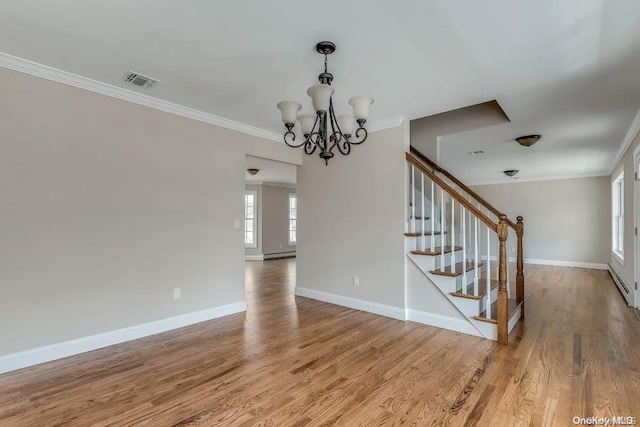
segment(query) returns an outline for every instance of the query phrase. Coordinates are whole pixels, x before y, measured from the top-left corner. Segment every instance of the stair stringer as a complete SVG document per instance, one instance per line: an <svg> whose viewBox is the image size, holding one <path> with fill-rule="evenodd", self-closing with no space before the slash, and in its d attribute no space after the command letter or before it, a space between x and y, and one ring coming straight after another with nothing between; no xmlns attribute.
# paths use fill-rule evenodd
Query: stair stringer
<svg viewBox="0 0 640 427"><path fill-rule="evenodd" d="M493 340L498 339L495 324L477 325L478 321L474 321L464 314L462 310L455 305L454 297L441 290L415 262L412 255L408 254L409 261L407 265L407 292L408 320L417 322Z"/></svg>

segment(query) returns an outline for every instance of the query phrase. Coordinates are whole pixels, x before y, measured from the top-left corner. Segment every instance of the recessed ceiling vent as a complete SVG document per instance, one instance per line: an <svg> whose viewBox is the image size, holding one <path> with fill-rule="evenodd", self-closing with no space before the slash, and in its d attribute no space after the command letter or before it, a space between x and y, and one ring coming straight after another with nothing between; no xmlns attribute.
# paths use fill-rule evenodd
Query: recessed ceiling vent
<svg viewBox="0 0 640 427"><path fill-rule="evenodd" d="M128 83L137 86L141 88L149 88L158 83L160 83L160 80L131 71L129 71L123 76L123 80Z"/></svg>

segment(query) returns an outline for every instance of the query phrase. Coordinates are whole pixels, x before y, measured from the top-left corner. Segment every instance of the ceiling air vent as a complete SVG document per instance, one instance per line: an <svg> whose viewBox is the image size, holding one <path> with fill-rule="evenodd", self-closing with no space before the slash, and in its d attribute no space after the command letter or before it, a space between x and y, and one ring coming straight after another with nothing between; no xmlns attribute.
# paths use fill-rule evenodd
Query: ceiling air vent
<svg viewBox="0 0 640 427"><path fill-rule="evenodd" d="M158 83L160 83L160 80L149 77L132 71L129 71L123 76L123 80L128 83L142 88L149 88Z"/></svg>

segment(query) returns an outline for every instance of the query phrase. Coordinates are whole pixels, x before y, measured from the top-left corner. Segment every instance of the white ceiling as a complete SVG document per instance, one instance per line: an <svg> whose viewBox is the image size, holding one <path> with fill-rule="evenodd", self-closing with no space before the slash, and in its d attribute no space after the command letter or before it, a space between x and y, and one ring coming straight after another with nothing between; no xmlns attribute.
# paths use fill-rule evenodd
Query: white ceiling
<svg viewBox="0 0 640 427"><path fill-rule="evenodd" d="M337 113L347 111L346 99L355 94L369 94L376 98L370 118L373 122L399 116L414 119L496 98L513 123L443 138L442 162L469 182L488 181L505 168L519 168L522 176L595 174L607 172L640 105L640 3L636 0L541 0L531 1L493 0L406 1L368 0L339 1L261 0L184 0L90 1L82 0L3 0L0 4L0 51L22 58L267 130L282 132L277 102L284 99L298 99L308 111L311 105L305 93L322 69L322 57L313 51L316 42L327 38L337 44L337 52L329 58L329 71L333 72ZM160 79L162 83L148 90L125 86L119 79L129 69ZM525 133L542 133L544 139L525 153L506 141ZM481 159L459 154L481 148L489 153Z"/></svg>
<svg viewBox="0 0 640 427"><path fill-rule="evenodd" d="M259 184L263 183L270 184L285 184L295 186L296 182L296 174L297 168L295 165L251 156L247 156L245 164L246 169L254 168L260 171L255 175L251 175L246 171L246 183L253 184Z"/></svg>

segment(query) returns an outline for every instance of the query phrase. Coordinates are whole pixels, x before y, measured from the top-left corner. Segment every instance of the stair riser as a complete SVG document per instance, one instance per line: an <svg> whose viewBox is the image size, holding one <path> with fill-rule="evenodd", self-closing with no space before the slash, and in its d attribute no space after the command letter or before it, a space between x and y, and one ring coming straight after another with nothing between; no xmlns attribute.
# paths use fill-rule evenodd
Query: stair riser
<svg viewBox="0 0 640 427"><path fill-rule="evenodd" d="M430 235L425 235L424 240L425 248L430 250L432 241L433 239L433 246L436 247L441 246L441 239L440 235L434 235L433 237ZM421 249L423 248L422 243L422 236L406 236L410 240L408 243L411 249L412 250ZM449 244L448 243L447 236L445 233L445 245Z"/></svg>
<svg viewBox="0 0 640 427"><path fill-rule="evenodd" d="M439 255L432 256L428 255L418 255L410 254L410 256L414 261L423 271L428 272L428 271L440 269L441 263L441 256ZM444 261L445 269L451 265L451 253L445 253ZM463 251L455 251L456 262L460 262L462 259ZM412 248L408 248L408 251L415 250Z"/></svg>
<svg viewBox="0 0 640 427"><path fill-rule="evenodd" d="M435 275L429 273L428 276L435 284L445 292L455 292L460 290L463 285L463 281L467 285L473 283L475 275L475 270L473 269L466 273L466 277L462 275L456 277ZM478 275L481 276L483 267L480 267Z"/></svg>

